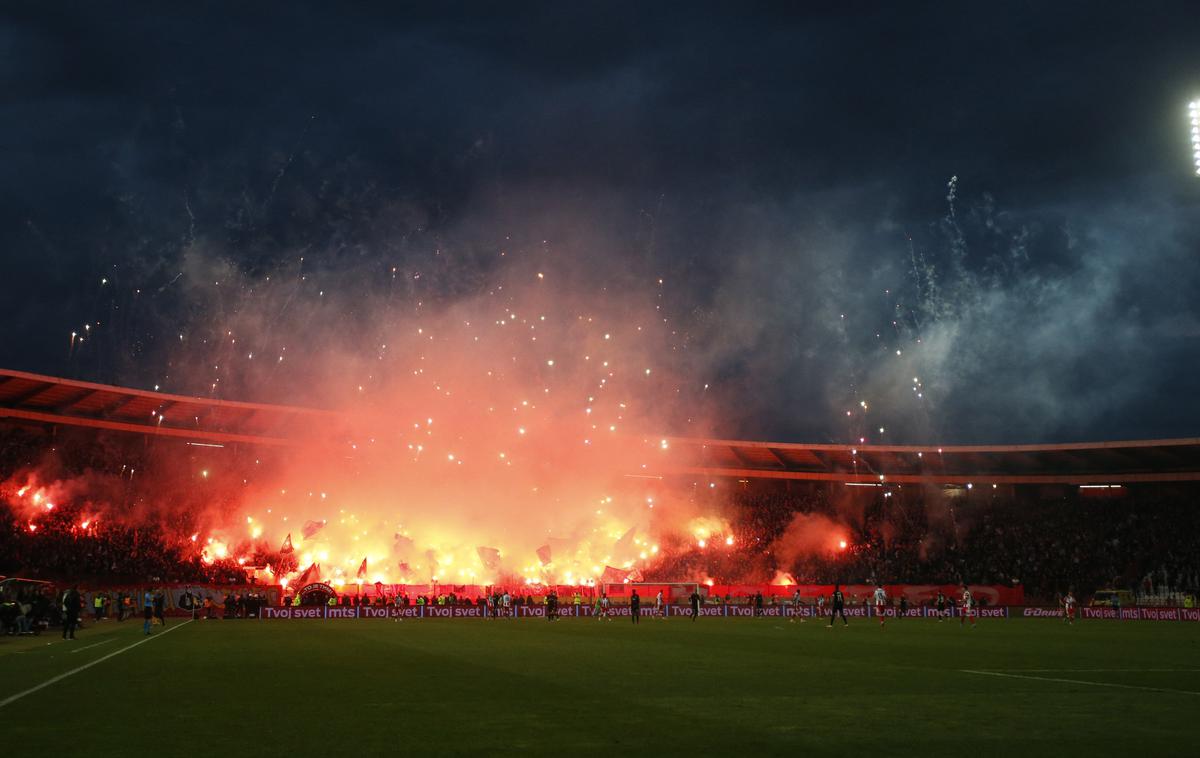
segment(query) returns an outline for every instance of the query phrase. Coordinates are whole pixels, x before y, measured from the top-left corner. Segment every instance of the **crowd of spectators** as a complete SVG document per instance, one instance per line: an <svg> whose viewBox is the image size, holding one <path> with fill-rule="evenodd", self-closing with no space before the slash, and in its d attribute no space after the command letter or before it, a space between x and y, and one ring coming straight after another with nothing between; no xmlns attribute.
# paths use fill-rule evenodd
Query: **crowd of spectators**
<svg viewBox="0 0 1200 758"><path fill-rule="evenodd" d="M1168 589L1194 593L1200 585L1200 510L1192 505L1200 487L1177 484L1128 486L1111 497L1088 497L1074 488L943 489L928 487L848 487L835 482L777 487L702 490L696 497L697 512L718 514L729 525L727 533L710 534L704 547L693 534L661 535L659 555L643 572L644 581L706 581L725 584L770 582L784 572L798 583L970 583L1023 585L1027 598L1050 599L1070 588L1082 596L1100 589L1122 589L1143 595ZM118 518L94 517L87 503L72 499L31 517L19 507L0 507L0 574L71 582L245 584L245 568L231 558L206 563L177 523L157 525L143 517L135 527ZM108 477L145 462L126 446L96 444L90 437L54 441L33 433L0 434L0 482L11 482L18 471L47 466L48 449L57 470L68 474L107 469ZM126 509L163 496L157 478L121 490ZM264 552L256 548L249 565L269 565L294 571L295 555ZM31 603L6 597L5 618ZM178 462L173 457L161 465L167 470ZM174 518L188 512L176 504Z"/></svg>
<svg viewBox="0 0 1200 758"><path fill-rule="evenodd" d="M1071 587L1088 593L1103 588L1127 590L1136 595L1149 595L1168 590L1194 593L1200 586L1200 543L1196 539L1200 516L1191 498L1184 496L1169 497L1150 490L1119 499L1080 499L1058 503L1033 503L1005 502L984 512L969 532L961 563L965 571L986 581L1023 581L1027 592L1043 598Z"/></svg>
<svg viewBox="0 0 1200 758"><path fill-rule="evenodd" d="M172 483L174 470L182 465L175 454L159 456L138 441L102 439L86 433L64 433L53 438L35 431L4 428L0 442L0 575L78 581L233 584L246 582L246 571L233 559L205 562L187 537L197 529L192 516L203 509L204 500L192 487L159 484L164 480ZM86 497L68 497L51 504L49 496L34 504L29 493L25 482L34 480L33 471L39 480L61 480L86 493ZM155 499L168 499L170 506L158 523L144 516L157 510ZM157 470L155 477L134 476L153 462ZM141 518L125 518L129 513L142 513ZM219 486L214 487L213 497L221 497Z"/></svg>
<svg viewBox="0 0 1200 758"><path fill-rule="evenodd" d="M101 519L83 526L84 513L70 504L63 504L40 516L32 526L11 510L0 508L0 575L19 575L30 578L59 579L69 578L88 582L102 578L108 582L219 583L240 583L245 581L245 573L233 562L204 563L195 549L164 530L131 527Z"/></svg>
<svg viewBox="0 0 1200 758"><path fill-rule="evenodd" d="M1200 512L1194 505L1197 489L1155 486L1124 488L1117 497L1092 498L1067 490L1050 497L1039 491L949 491L915 488L906 491L875 488L866 493L841 494L833 487L814 486L792 491L737 493L720 507L729 527L728 534L713 534L703 548L688 534L669 541L661 559L646 571L646 581L678 581L680 577L710 578L717 584L768 581L782 571L799 583L970 583L1022 585L1028 598L1049 600L1072 588L1078 596L1102 589L1128 590L1139 596L1167 590L1195 592L1200 586ZM733 545L724 547L724 538L733 537Z"/></svg>

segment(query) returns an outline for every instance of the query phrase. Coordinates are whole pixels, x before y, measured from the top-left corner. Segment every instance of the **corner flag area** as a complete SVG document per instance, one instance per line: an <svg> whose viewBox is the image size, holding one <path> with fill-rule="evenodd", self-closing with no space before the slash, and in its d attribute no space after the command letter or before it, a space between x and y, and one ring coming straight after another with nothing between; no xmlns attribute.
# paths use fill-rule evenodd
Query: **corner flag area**
<svg viewBox="0 0 1200 758"><path fill-rule="evenodd" d="M885 628L864 618L831 628L823 621L645 618L636 627L626 619L509 620L462 622L441 619L365 620L345 625L321 621L173 620L146 638L139 623L100 622L66 643L55 635L15 638L0 644L0 715L9 745L34 745L54 735L87 737L79 746L89 755L172 753L283 755L408 753L570 755L673 754L861 754L872 749L894 754L1102 754L1188 744L1200 698L1200 624L1062 622L1058 619L984 619L975 629L929 619L890 620Z"/></svg>

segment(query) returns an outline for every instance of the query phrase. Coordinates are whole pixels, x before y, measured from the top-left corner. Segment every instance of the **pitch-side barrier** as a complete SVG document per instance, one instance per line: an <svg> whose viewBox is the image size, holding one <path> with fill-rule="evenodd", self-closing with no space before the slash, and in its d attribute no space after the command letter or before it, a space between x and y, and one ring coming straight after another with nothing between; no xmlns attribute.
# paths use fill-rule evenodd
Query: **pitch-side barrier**
<svg viewBox="0 0 1200 758"><path fill-rule="evenodd" d="M262 609L260 618L270 620L315 619L489 619L546 619L547 609L543 606L521 606L496 614L489 608L477 606L449 606L427 605L406 607L386 606L313 606L267 607ZM1137 621L1200 621L1200 608L1101 608L1083 607L1075 617L1082 620ZM707 605L699 608L698 615L704 617L828 619L829 611L811 606L793 607L789 605L764 606L760 609L744 605ZM1032 618L1065 618L1062 607L998 606L979 608L972 612L979 619ZM642 607L640 616L648 621L657 617L690 618L693 610L687 605L669 605L657 611L652 605ZM903 618L920 619L956 618L962 615L962 609L952 607L941 613L934 608L912 608L903 613ZM560 618L594 617L597 613L592 605L566 605L557 609ZM875 608L856 606L845 609L846 616L853 618L879 617ZM607 616L629 619L632 611L627 605L608 608ZM901 615L897 608L883 610L884 617L895 618Z"/></svg>

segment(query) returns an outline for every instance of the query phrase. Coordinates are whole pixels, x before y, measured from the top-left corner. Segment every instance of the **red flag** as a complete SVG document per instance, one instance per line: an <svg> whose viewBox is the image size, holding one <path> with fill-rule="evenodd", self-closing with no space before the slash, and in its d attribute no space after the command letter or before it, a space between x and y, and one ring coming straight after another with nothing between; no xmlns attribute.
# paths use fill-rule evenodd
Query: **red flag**
<svg viewBox="0 0 1200 758"><path fill-rule="evenodd" d="M294 550L290 533L288 533L281 547L279 552L285 554L290 553Z"/></svg>
<svg viewBox="0 0 1200 758"><path fill-rule="evenodd" d="M498 567L500 560L500 554L499 550L494 548L481 546L477 548L477 554L484 567L490 570L494 570Z"/></svg>
<svg viewBox="0 0 1200 758"><path fill-rule="evenodd" d="M315 571L319 576L319 572L315 563L314 563L304 570L294 583L294 586L298 587L302 587L312 578Z"/></svg>
<svg viewBox="0 0 1200 758"><path fill-rule="evenodd" d="M303 527L302 532L305 539L309 539L327 525L325 520L319 521L308 520Z"/></svg>
<svg viewBox="0 0 1200 758"><path fill-rule="evenodd" d="M366 576L367 568L367 559L365 556L358 570L357 574L357 578L361 579Z"/></svg>
<svg viewBox="0 0 1200 758"><path fill-rule="evenodd" d="M628 569L616 568L606 565L600 581L604 584L611 583L623 583L629 576L630 572Z"/></svg>
<svg viewBox="0 0 1200 758"><path fill-rule="evenodd" d="M620 553L627 552L633 548L634 544L633 540L637 527L635 526L629 528L617 542L614 547L614 551Z"/></svg>
<svg viewBox="0 0 1200 758"><path fill-rule="evenodd" d="M551 563L552 550L549 545L543 545L537 549L536 553L540 561L544 565Z"/></svg>

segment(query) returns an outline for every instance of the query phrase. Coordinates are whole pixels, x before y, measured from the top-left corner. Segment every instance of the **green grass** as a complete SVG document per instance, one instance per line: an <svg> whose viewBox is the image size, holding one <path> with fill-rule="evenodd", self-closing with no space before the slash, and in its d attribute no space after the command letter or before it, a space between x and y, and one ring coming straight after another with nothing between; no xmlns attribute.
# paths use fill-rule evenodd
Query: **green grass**
<svg viewBox="0 0 1200 758"><path fill-rule="evenodd" d="M87 738L73 743L83 755L143 754L284 755L418 753L455 754L744 754L947 754L1109 755L1121 750L1187 750L1200 706L1200 623L1081 622L1070 628L1055 620L988 620L972 631L952 622L908 619L887 627L859 619L846 628L768 619L646 620L636 628L627 621L527 621L405 620L171 622L171 631L0 708L6 744L49 744L69 733ZM108 622L83 630L72 644L53 636L0 640L0 700L142 640L140 622ZM964 669L998 671L1042 678L1018 679L964 673ZM1125 687L1054 681L1050 678L1119 684Z"/></svg>

